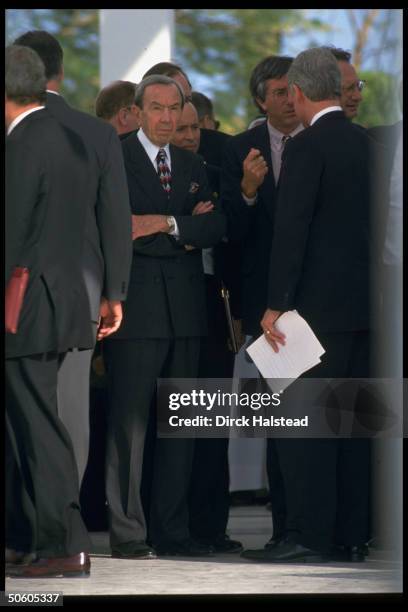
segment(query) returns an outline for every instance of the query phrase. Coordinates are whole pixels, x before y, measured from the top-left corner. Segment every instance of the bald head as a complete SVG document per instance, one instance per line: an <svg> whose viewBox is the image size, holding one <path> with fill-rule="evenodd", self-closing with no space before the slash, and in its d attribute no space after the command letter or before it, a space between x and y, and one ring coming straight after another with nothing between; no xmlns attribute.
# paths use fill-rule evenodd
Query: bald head
<svg viewBox="0 0 408 612"><path fill-rule="evenodd" d="M200 143L200 130L197 110L191 102L187 102L184 106L181 116L177 124L176 131L171 142L178 147L189 150L195 153L198 151Z"/></svg>

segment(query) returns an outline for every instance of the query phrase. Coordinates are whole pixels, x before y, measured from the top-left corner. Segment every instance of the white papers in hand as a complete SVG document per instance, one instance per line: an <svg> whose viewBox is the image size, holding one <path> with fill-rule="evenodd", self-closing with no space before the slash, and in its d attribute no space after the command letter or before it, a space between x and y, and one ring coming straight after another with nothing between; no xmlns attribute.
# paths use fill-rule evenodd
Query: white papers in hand
<svg viewBox="0 0 408 612"><path fill-rule="evenodd" d="M286 346L279 345L279 352L275 353L263 334L246 349L260 373L267 381L270 387L276 392L280 392L303 373L318 364L325 351L317 338L308 324L297 312L294 310L283 313L276 322L274 326L286 336ZM279 379L274 383L274 379Z"/></svg>

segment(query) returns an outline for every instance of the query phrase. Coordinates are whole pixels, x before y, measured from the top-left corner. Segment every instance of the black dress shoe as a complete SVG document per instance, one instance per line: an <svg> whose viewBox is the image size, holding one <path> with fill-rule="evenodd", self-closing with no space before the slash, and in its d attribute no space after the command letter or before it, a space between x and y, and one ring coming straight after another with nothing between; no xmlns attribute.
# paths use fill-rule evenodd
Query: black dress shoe
<svg viewBox="0 0 408 612"><path fill-rule="evenodd" d="M112 558L145 560L156 559L157 557L155 550L143 542L128 542L123 544L117 545L112 547Z"/></svg>
<svg viewBox="0 0 408 612"><path fill-rule="evenodd" d="M279 534L281 535L272 536L265 545L263 549L269 550L274 548L281 542L286 538L285 534Z"/></svg>
<svg viewBox="0 0 408 612"><path fill-rule="evenodd" d="M368 548L366 544L361 545L355 545L345 546L343 545L334 547L329 556L331 560L342 562L364 562L365 558L368 554Z"/></svg>
<svg viewBox="0 0 408 612"><path fill-rule="evenodd" d="M211 556L214 552L214 548L210 545L197 542L190 538L182 541L167 543L156 546L157 554L160 556L187 556L191 557L206 556Z"/></svg>
<svg viewBox="0 0 408 612"><path fill-rule="evenodd" d="M31 563L36 560L36 553L31 553L20 551L15 550L10 548L5 548L5 560L6 566L13 565L27 565Z"/></svg>
<svg viewBox="0 0 408 612"><path fill-rule="evenodd" d="M56 577L87 577L90 573L90 559L88 553L82 552L74 556L58 558L41 558L34 562L28 565L16 565L6 569L6 576L14 578L33 578Z"/></svg>
<svg viewBox="0 0 408 612"><path fill-rule="evenodd" d="M211 540L204 540L198 539L199 544L205 544L213 548L215 553L237 553L243 551L243 546L241 542L232 539L226 534L222 534Z"/></svg>
<svg viewBox="0 0 408 612"><path fill-rule="evenodd" d="M316 561L322 562L321 561L326 560L320 552L307 548L300 544L298 544L288 540L283 540L271 548L266 549L246 550L240 554L244 558L259 561L272 562L276 563Z"/></svg>

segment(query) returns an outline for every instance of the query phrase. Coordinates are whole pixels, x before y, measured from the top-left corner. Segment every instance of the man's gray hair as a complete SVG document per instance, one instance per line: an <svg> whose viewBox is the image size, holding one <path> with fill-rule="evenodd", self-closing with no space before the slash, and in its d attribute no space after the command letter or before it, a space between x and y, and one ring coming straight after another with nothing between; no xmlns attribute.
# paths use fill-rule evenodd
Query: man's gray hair
<svg viewBox="0 0 408 612"><path fill-rule="evenodd" d="M319 101L330 100L341 97L341 74L336 60L332 52L326 48L319 48L313 48L302 52L296 57L288 71L288 81L290 89L294 84L298 85L307 98L313 101Z"/></svg>
<svg viewBox="0 0 408 612"><path fill-rule="evenodd" d="M327 45L320 48L326 48L333 54L337 61L343 61L348 63L352 62L351 61L352 54L350 52L338 47Z"/></svg>
<svg viewBox="0 0 408 612"><path fill-rule="evenodd" d="M46 96L46 86L47 82L44 65L37 53L29 47L18 45L9 45L5 50L5 91L7 98L19 105L24 106L36 102L41 103L45 102Z"/></svg>
<svg viewBox="0 0 408 612"><path fill-rule="evenodd" d="M136 89L135 98L135 103L139 108L143 108L143 102L145 90L149 86L158 84L163 85L174 85L177 89L180 95L181 103L181 108L185 107L184 106L185 100L184 93L179 83L172 78L168 77L164 75L152 75L143 79L139 84Z"/></svg>

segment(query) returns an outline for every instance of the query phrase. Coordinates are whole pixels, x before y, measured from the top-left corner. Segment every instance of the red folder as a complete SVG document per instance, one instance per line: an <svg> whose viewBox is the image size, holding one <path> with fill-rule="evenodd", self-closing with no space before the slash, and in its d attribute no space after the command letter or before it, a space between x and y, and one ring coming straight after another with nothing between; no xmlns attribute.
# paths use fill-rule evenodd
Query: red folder
<svg viewBox="0 0 408 612"><path fill-rule="evenodd" d="M16 334L18 330L18 324L26 290L29 278L29 272L28 268L22 267L16 267L13 272L7 284L5 295L5 331L14 334Z"/></svg>

